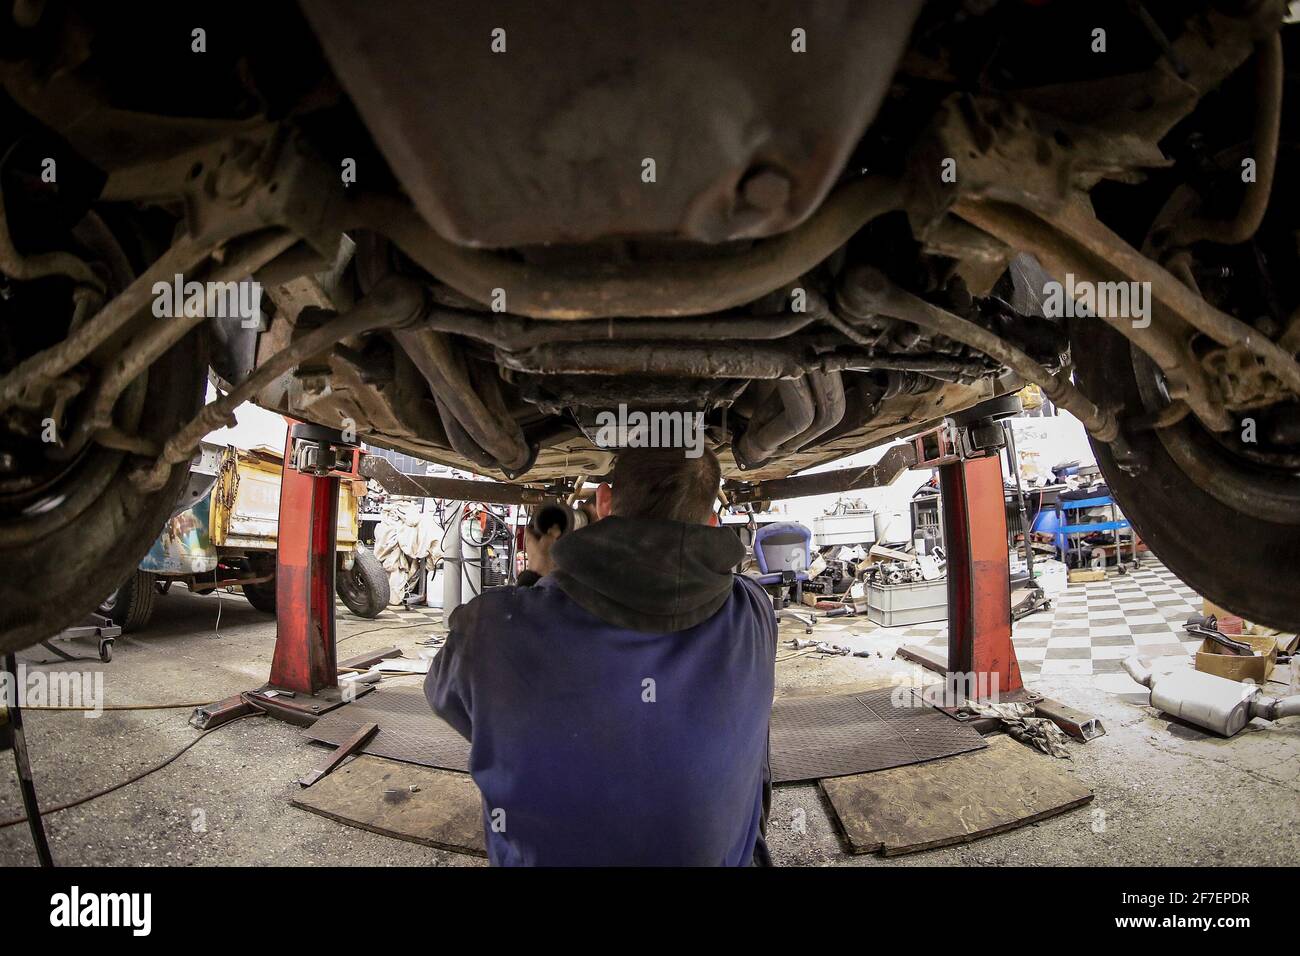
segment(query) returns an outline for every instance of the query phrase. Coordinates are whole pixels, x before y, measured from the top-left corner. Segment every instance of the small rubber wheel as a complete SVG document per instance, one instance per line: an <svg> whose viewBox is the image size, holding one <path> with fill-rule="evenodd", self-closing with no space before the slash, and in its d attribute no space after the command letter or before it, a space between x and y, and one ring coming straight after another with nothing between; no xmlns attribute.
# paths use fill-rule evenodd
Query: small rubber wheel
<svg viewBox="0 0 1300 956"><path fill-rule="evenodd" d="M123 629L124 633L143 629L151 619L156 594L155 577L152 573L137 569L111 594L101 602L98 611Z"/></svg>
<svg viewBox="0 0 1300 956"><path fill-rule="evenodd" d="M241 590L248 601L256 610L273 615L276 611L276 584L274 579L269 581L256 584L241 584Z"/></svg>
<svg viewBox="0 0 1300 956"><path fill-rule="evenodd" d="M389 579L381 563L370 550L358 548L355 553L352 569L340 570L336 577L336 590L339 597L352 613L363 618L374 619L387 607L390 597Z"/></svg>

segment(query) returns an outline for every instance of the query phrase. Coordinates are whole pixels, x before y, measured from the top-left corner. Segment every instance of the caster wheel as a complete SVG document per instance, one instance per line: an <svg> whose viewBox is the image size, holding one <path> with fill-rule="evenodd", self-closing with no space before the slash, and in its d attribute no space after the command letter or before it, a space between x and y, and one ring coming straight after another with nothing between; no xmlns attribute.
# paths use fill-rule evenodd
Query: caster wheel
<svg viewBox="0 0 1300 956"><path fill-rule="evenodd" d="M113 640L100 641L99 650L99 658L101 662L106 663L111 662L113 654Z"/></svg>

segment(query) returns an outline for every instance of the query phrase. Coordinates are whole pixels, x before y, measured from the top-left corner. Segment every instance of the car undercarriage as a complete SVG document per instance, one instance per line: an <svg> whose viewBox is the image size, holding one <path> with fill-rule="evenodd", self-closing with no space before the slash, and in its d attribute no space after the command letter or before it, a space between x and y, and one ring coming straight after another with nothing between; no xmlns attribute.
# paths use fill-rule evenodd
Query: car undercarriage
<svg viewBox="0 0 1300 956"><path fill-rule="evenodd" d="M606 474L615 451L596 439L597 415L614 407L698 412L727 477L776 478L917 432L956 412L1030 384L1085 425L1111 488L1144 539L1181 578L1227 608L1274 627L1300 627L1300 127L1295 109L1300 41L1281 1L1037 3L985 0L735 4L435 3L204 5L129 18L104 4L16 0L5 14L0 63L5 141L0 166L0 548L7 570L0 610L0 650L33 644L92 608L139 557L169 514L199 441L245 401L423 458L523 483ZM261 295L259 309L241 298L251 277ZM209 378L221 394L202 405Z"/></svg>

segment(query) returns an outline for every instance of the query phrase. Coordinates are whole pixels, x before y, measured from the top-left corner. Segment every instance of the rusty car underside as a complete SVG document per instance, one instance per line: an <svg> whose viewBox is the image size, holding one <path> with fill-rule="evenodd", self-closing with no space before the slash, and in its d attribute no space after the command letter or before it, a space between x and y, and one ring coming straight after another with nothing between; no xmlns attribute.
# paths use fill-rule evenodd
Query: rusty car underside
<svg viewBox="0 0 1300 956"><path fill-rule="evenodd" d="M1067 3L978 0L737 4L445 3L306 0L299 6L225 4L127 19L109 5L16 0L0 48L5 147L0 163L0 547L18 570L7 582L0 647L30 643L88 608L161 525L199 440L246 401L424 458L526 483L607 472L613 451L593 441L596 414L611 407L699 411L728 476L780 477L904 435L1028 383L1084 423L1119 500L1166 563L1228 606L1283 627L1300 624L1295 580L1248 588L1249 548L1206 555L1207 533L1233 526L1300 566L1300 282L1296 177L1295 40L1284 3L1254 0ZM154 308L159 282L234 283L252 276L264 292L257 322L189 308L162 319ZM1135 284L1150 296L1146 313L1044 308L1047 283ZM41 610L19 593L53 574L63 582L57 613ZM221 397L200 405L208 373Z"/></svg>

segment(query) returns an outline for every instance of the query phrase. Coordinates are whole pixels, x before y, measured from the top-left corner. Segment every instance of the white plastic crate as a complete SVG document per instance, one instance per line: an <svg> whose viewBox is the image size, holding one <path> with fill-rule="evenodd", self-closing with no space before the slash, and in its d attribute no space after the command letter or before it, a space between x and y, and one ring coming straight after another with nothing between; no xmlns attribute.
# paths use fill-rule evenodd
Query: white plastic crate
<svg viewBox="0 0 1300 956"><path fill-rule="evenodd" d="M827 515L815 517L813 523L813 545L817 547L862 545L869 546L876 541L874 518L872 511L837 515Z"/></svg>
<svg viewBox="0 0 1300 956"><path fill-rule="evenodd" d="M868 619L882 626L889 627L927 623L947 620L947 590L946 576L935 580L893 585L880 585L868 583L866 593Z"/></svg>

